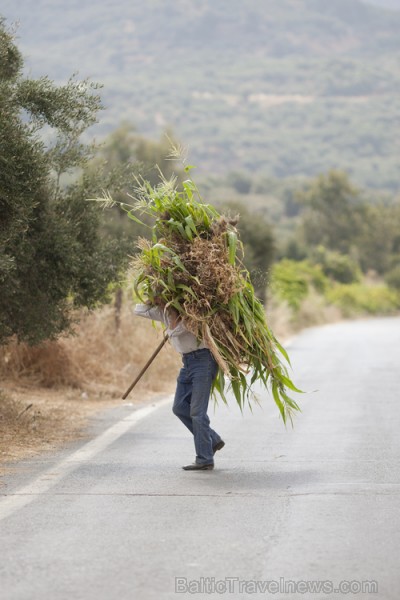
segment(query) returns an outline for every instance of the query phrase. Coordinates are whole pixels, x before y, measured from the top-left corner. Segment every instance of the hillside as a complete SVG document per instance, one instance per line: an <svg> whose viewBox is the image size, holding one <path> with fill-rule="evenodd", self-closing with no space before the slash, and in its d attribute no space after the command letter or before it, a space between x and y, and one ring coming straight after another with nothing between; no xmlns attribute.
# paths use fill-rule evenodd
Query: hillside
<svg viewBox="0 0 400 600"><path fill-rule="evenodd" d="M357 0L246 0L225 0L194 3L187 0L153 0L147 3L124 0L115 5L106 1L72 0L68 4L43 0L3 0L1 11L9 22L19 20L19 45L26 57L27 73L37 76L45 74L59 82L78 69L81 77L88 76L104 84L103 96L106 108L96 133L103 136L125 120L133 121L139 130L149 135L159 135L165 126L171 126L183 142L189 145L191 161L200 165L203 172L251 171L281 178L319 173L333 167L346 169L357 183L370 187L398 190L399 148L397 99L400 88L400 74L397 67L400 50L400 13L385 10Z"/></svg>
<svg viewBox="0 0 400 600"><path fill-rule="evenodd" d="M364 0L364 1L374 5L377 6L388 9L395 10L400 10L400 0Z"/></svg>

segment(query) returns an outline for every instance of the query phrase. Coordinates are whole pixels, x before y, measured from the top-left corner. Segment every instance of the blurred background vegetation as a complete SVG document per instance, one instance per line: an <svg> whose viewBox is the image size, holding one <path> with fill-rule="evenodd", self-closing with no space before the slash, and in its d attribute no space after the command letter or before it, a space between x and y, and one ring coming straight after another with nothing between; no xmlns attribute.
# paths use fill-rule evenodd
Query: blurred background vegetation
<svg viewBox="0 0 400 600"><path fill-rule="evenodd" d="M172 127L177 137L189 146L191 160L204 175L240 170L259 177L287 178L315 176L332 168L346 171L356 185L376 190L397 191L400 160L398 126L400 12L383 7L399 8L399 1L319 0L228 0L193 2L186 0L153 0L149 2L122 0L116 4L101 0L95 4L91 0L71 1L68 6L56 1L49 5L47 0L3 0L1 11L9 22L18 21L18 42L31 77L47 75L59 85L78 69L83 78L88 76L104 84L102 99L106 109L93 132L101 138L110 133L124 120L134 124L140 133L156 140L164 127Z"/></svg>
<svg viewBox="0 0 400 600"><path fill-rule="evenodd" d="M58 335L73 322L72 309L95 307L112 298L124 282L128 256L133 253L136 237L147 233L116 208L103 214L85 199L96 197L106 190L122 201L128 201L136 177L144 177L154 185L159 181L158 166L167 178L175 173L179 182L184 177L181 165L168 159L172 141L188 146L189 162L197 166L194 177L204 198L222 211L240 215L240 232L245 245L245 262L273 323L282 312L291 329L336 318L397 312L400 306L399 90L400 0L341 0L221 1L153 0L149 3L72 1L67 5L41 0L2 1L1 56L2 147L0 268L4 293L0 304L3 342L14 335L33 343ZM16 155L26 167L17 185L13 167ZM69 79L78 66L80 75Z"/></svg>

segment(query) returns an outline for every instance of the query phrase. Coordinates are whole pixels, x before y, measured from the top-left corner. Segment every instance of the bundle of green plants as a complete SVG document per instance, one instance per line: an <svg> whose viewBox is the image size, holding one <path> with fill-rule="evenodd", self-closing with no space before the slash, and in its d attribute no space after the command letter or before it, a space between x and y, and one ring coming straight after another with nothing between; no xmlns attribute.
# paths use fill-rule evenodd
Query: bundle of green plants
<svg viewBox="0 0 400 600"><path fill-rule="evenodd" d="M298 392L288 373L289 357L267 325L263 304L256 298L249 274L242 264L243 248L239 238L237 220L220 215L212 205L204 203L194 182L189 177L178 191L175 180L165 181L155 187L144 181L138 182L133 205L122 205L129 217L135 221L152 219L150 239L138 239L139 252L133 262L133 276L135 293L141 301L162 303L168 310L171 306L178 312L186 328L199 338L204 340L218 363L219 369L213 388L214 396L220 395L226 402L226 377L241 409L247 401L251 408L251 400L259 400L252 390L255 382L260 381L265 388L269 388L285 423L299 407L288 394L288 390Z"/></svg>

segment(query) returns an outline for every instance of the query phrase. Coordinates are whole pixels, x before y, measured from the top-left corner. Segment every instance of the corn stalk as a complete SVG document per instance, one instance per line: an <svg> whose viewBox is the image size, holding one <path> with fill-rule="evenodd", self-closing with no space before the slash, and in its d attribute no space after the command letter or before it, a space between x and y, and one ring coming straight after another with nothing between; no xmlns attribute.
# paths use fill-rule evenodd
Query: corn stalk
<svg viewBox="0 0 400 600"><path fill-rule="evenodd" d="M214 397L219 394L226 403L226 378L241 410L246 402L251 406L251 400L259 401L252 389L257 380L269 389L285 423L300 408L289 395L289 390L299 392L289 376L287 368L290 364L288 355L268 327L263 306L256 297L249 275L240 258L244 253L235 221L220 215L212 205L203 202L195 183L189 177L178 192L175 180L165 181L153 188L146 180L138 182L134 205L122 204L129 218L142 224L138 214L154 218L151 228L151 241L143 239L138 240L140 252L133 262L134 288L137 296L144 302L162 299L164 304L177 310L188 330L206 342L220 367L213 386ZM192 167L185 167L188 173Z"/></svg>

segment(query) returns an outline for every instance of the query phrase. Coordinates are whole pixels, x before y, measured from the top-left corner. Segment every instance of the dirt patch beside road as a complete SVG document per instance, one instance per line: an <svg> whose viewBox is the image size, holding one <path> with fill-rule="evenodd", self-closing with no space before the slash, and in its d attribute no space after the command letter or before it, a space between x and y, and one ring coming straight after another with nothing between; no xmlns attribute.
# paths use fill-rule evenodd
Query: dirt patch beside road
<svg viewBox="0 0 400 600"><path fill-rule="evenodd" d="M45 389L40 387L16 386L14 381L4 381L0 390L0 476L10 468L15 461L31 458L44 453L56 451L71 441L85 438L87 434L85 429L90 418L105 409L127 403L150 401L161 393L141 390L139 397L134 395L125 401L106 394L98 396L73 389ZM165 386L165 393L171 393L174 386Z"/></svg>
<svg viewBox="0 0 400 600"><path fill-rule="evenodd" d="M0 474L16 461L36 456L44 452L49 452L57 450L70 441L86 437L85 427L90 417L109 407L120 405L123 401L118 398L113 398L109 395L97 396L74 389L45 389L40 387L16 386L14 381L2 382L0 397L1 406L0 415ZM150 400L157 394L149 392L141 392L139 401ZM125 402L136 402L129 399Z"/></svg>
<svg viewBox="0 0 400 600"><path fill-rule="evenodd" d="M132 316L131 307L127 303L123 308L118 329L115 325L115 314L112 307L108 306L82 317L74 336L66 337L31 348L23 344L11 343L0 350L0 463L3 469L5 464L57 449L67 442L84 436L85 426L91 416L107 407L120 405L125 402L142 402L173 391L180 364L180 356L167 344L126 401L120 398L162 339L161 330L153 328L150 321Z"/></svg>

